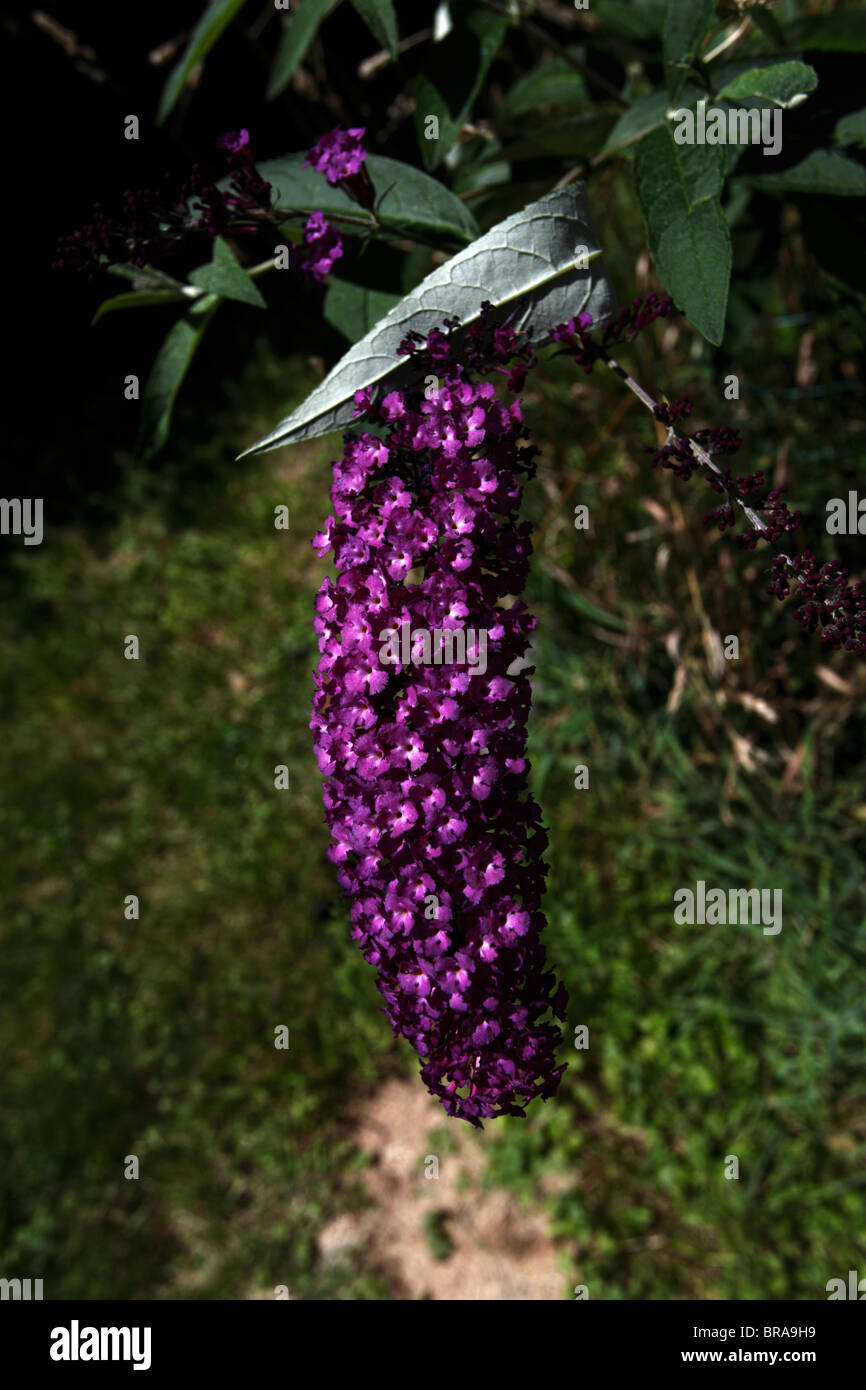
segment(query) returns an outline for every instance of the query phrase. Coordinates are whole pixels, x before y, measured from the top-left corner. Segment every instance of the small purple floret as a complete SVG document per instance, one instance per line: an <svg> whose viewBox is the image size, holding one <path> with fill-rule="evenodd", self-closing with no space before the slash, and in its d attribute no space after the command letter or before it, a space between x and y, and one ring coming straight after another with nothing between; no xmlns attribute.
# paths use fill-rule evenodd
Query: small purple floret
<svg viewBox="0 0 866 1390"><path fill-rule="evenodd" d="M401 347L418 371L413 384L373 404L366 390L355 396L356 413L386 427L383 440L368 432L346 436L344 456L333 465L332 514L312 543L318 555L332 551L338 578L324 580L315 603L320 655L311 725L338 878L351 903L352 935L373 967L394 1033L407 1038L422 1058L421 1076L448 1113L480 1128L483 1118L522 1114L530 1099L554 1095L564 1068L554 1057L562 1033L543 1016L564 1017L565 991L546 968L540 937L547 837L527 783L526 734L532 667L511 671L526 652L536 622L518 596L528 575L531 525L517 520L524 478L533 474L535 449L526 444L519 400L503 404L487 376L531 355L508 328L488 328L489 305L459 345L434 328L420 352L414 334ZM428 661L424 655L383 661L383 636L406 623L414 631L486 632L486 659L481 664L477 636L465 643L473 661ZM431 373L439 387L425 393Z"/></svg>
<svg viewBox="0 0 866 1390"><path fill-rule="evenodd" d="M304 166L312 165L317 171L324 174L332 186L358 173L368 154L361 144L366 128L351 128L347 130L338 127L321 137L310 149L304 162Z"/></svg>

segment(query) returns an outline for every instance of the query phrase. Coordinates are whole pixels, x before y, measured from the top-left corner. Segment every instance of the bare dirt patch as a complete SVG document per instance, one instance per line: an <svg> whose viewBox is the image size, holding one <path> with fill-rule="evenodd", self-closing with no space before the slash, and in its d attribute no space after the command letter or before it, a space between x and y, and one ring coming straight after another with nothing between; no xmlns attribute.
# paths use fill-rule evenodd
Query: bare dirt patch
<svg viewBox="0 0 866 1390"><path fill-rule="evenodd" d="M461 1122L449 1121L436 1101L414 1080L387 1081L365 1108L352 1137L357 1146L374 1156L375 1161L366 1174L366 1184L375 1207L364 1213L340 1216L320 1231L319 1248L323 1260L334 1260L363 1245L365 1260L389 1275L397 1298L443 1300L558 1300L566 1296L567 1279L542 1206L528 1208L503 1189L484 1191L480 1185L487 1131L479 1137ZM446 1129L452 1141L447 1145L430 1138L431 1132ZM438 1177L424 1176L435 1169L430 1159L438 1159Z"/></svg>

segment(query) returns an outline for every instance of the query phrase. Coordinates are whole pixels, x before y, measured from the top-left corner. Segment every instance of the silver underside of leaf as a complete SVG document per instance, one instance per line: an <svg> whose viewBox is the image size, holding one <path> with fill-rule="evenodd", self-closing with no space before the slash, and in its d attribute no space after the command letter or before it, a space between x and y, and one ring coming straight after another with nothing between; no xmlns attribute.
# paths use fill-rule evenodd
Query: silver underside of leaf
<svg viewBox="0 0 866 1390"><path fill-rule="evenodd" d="M467 328L479 317L481 302L488 299L495 307L494 321L509 321L517 330L531 326L531 343L544 344L557 324L583 312L591 312L595 324L609 321L617 307L612 285L603 263L584 185L577 183L542 198L504 220L430 274L396 306L362 339L354 344L304 402L269 433L238 457L244 457L315 437L346 427L353 420L354 392L367 387L374 399L395 388L412 373L411 364L395 353L410 329L425 335L446 318L457 316Z"/></svg>

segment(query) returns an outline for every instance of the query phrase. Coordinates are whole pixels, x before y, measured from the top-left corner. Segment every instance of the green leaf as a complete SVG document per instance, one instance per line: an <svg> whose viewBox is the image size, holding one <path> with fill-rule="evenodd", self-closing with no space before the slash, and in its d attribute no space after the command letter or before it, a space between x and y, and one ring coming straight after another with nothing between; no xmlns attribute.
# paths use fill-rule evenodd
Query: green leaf
<svg viewBox="0 0 866 1390"><path fill-rule="evenodd" d="M266 93L267 100L275 98L284 90L307 51L321 23L340 0L303 0L303 4L293 15L283 30L271 68Z"/></svg>
<svg viewBox="0 0 866 1390"><path fill-rule="evenodd" d="M414 167L383 156L369 156L366 165L381 201L379 207L379 220L399 229L456 238L462 242L471 241L478 233L477 223L470 210L440 182ZM339 187L329 184L323 175L303 165L305 154L299 153L264 162L258 166L261 176L272 184L279 207L297 209L305 213L320 210L340 227L340 214L359 219L370 228L374 226L372 214L350 199ZM350 223L344 230L353 231ZM363 234L363 225L356 230Z"/></svg>
<svg viewBox="0 0 866 1390"><path fill-rule="evenodd" d="M763 192L775 194L793 193L826 194L845 197L866 195L866 170L862 165L838 152L823 149L813 151L797 165L778 173L745 176L744 181Z"/></svg>
<svg viewBox="0 0 866 1390"><path fill-rule="evenodd" d="M598 151L616 118L616 112L596 103L591 112L558 120L542 120L523 125L521 139L504 147L500 158L515 163L553 156L579 157L593 155Z"/></svg>
<svg viewBox="0 0 866 1390"><path fill-rule="evenodd" d="M262 308L267 308L266 302L257 287L240 265L227 243L219 236L214 239L212 261L190 272L188 278L191 284L227 299L243 302Z"/></svg>
<svg viewBox="0 0 866 1390"><path fill-rule="evenodd" d="M432 257L430 249L422 245L417 245L404 255L399 275L400 287L403 294L409 293L431 271Z"/></svg>
<svg viewBox="0 0 866 1390"><path fill-rule="evenodd" d="M606 31L626 40L644 40L662 35L668 12L668 0L646 0L636 5L633 0L592 0L591 12L601 23L601 29L593 32L593 39L602 40Z"/></svg>
<svg viewBox="0 0 866 1390"><path fill-rule="evenodd" d="M768 40L777 48L783 48L785 44L784 31L775 16L768 10L757 4L751 10L749 17L761 31Z"/></svg>
<svg viewBox="0 0 866 1390"><path fill-rule="evenodd" d="M415 88L415 116L418 139L425 167L434 169L447 155L471 111L488 69L502 41L508 25L507 17L480 6L473 6L455 15L452 28L443 40L434 46L426 68L419 74ZM424 133L428 116L438 120L438 138L428 139Z"/></svg>
<svg viewBox="0 0 866 1390"><path fill-rule="evenodd" d="M174 404L179 388L214 312L222 301L215 295L206 295L191 308L172 328L163 342L147 381L141 401L141 415L136 450L137 455L144 460L150 459L162 448L167 439Z"/></svg>
<svg viewBox="0 0 866 1390"><path fill-rule="evenodd" d="M844 145L855 144L866 147L866 107L859 111L850 113L841 119L837 124L833 133L833 143Z"/></svg>
<svg viewBox="0 0 866 1390"><path fill-rule="evenodd" d="M664 61L667 86L671 99L676 99L689 76L686 67L671 66L677 64L688 65L697 58L704 40L715 18L715 0L669 0L664 32Z"/></svg>
<svg viewBox="0 0 866 1390"><path fill-rule="evenodd" d="M373 289L335 278L329 286L324 297L322 313L325 320L351 342L361 340L400 300L402 295Z"/></svg>
<svg viewBox="0 0 866 1390"><path fill-rule="evenodd" d="M117 263L106 266L107 273L132 282L134 290L171 289L178 291L183 291L183 282L177 280L173 277L162 271L150 266L140 267L129 264Z"/></svg>
<svg viewBox="0 0 866 1390"><path fill-rule="evenodd" d="M728 197L724 207L725 214L730 228L734 227L742 216L751 200L751 190L741 181L728 184Z"/></svg>
<svg viewBox="0 0 866 1390"><path fill-rule="evenodd" d="M540 107L554 105L575 107L583 105L590 98L583 77L561 57L557 56L541 64L518 79L508 92L498 112L499 120L511 120L528 112L535 113ZM582 45L568 49L573 56L583 59L584 51Z"/></svg>
<svg viewBox="0 0 866 1390"><path fill-rule="evenodd" d="M866 11L861 9L808 20L795 30L794 37L798 47L804 50L843 51L866 52Z"/></svg>
<svg viewBox="0 0 866 1390"><path fill-rule="evenodd" d="M628 630L628 624L618 616L601 609L580 594L572 592L567 589L562 589L559 594L562 601L581 615L607 628L623 632Z"/></svg>
<svg viewBox="0 0 866 1390"><path fill-rule="evenodd" d="M351 0L353 7L381 46L389 52L392 59L397 61L399 36L396 15L391 0Z"/></svg>
<svg viewBox="0 0 866 1390"><path fill-rule="evenodd" d="M763 68L752 68L725 85L717 94L718 98L737 102L750 97L758 97L772 102L779 107L786 108L798 104L796 97L814 90L818 84L817 72L810 66L797 61L790 61Z"/></svg>
<svg viewBox="0 0 866 1390"><path fill-rule="evenodd" d="M665 124L669 107L669 97L666 91L656 91L639 100L620 117L610 134L604 146L605 150L626 146ZM695 103L705 93L693 83L688 83L680 94L679 105L686 108Z"/></svg>
<svg viewBox="0 0 866 1390"><path fill-rule="evenodd" d="M511 173L508 163L503 159L501 142L497 139L489 140L478 139L461 146L461 161L452 172L452 191L459 196L471 190L475 191L509 181Z"/></svg>
<svg viewBox="0 0 866 1390"><path fill-rule="evenodd" d="M574 183L527 206L493 228L434 271L404 297L361 341L355 343L299 408L244 453L257 453L333 431L352 421L354 392L365 388L377 395L400 384L413 369L396 351L409 330L425 334L447 316L457 315L465 329L478 320L484 298L498 310L497 319L509 317L516 331L532 329L531 342L547 342L555 325L584 310L592 314L595 325L609 321L617 304L603 263L584 185Z"/></svg>
<svg viewBox="0 0 866 1390"><path fill-rule="evenodd" d="M193 69L207 54L242 7L246 0L210 0L194 30L183 56L168 77L161 96L157 114L157 124L162 124L168 117Z"/></svg>
<svg viewBox="0 0 866 1390"><path fill-rule="evenodd" d="M91 321L91 326L95 325L104 315L128 308L149 307L153 305L179 301L183 297L179 290L158 290L156 291L140 291L114 296L103 302L98 308Z"/></svg>
<svg viewBox="0 0 866 1390"><path fill-rule="evenodd" d="M262 162L257 167L262 177L272 185L272 192L279 214L283 215L290 209L307 214L317 210L336 220L341 215L359 219L364 224L361 231L374 226L373 214L355 202L340 188L327 182L326 177L309 166L304 167L305 153L293 153ZM367 157L367 166L372 178L371 158ZM217 187L225 187L228 180L221 180Z"/></svg>
<svg viewBox="0 0 866 1390"><path fill-rule="evenodd" d="M635 178L653 257L660 279L676 303L706 339L717 345L722 341L731 268L731 243L728 225L720 201L726 163L725 146L677 145L668 126L651 132L637 147L634 163Z"/></svg>

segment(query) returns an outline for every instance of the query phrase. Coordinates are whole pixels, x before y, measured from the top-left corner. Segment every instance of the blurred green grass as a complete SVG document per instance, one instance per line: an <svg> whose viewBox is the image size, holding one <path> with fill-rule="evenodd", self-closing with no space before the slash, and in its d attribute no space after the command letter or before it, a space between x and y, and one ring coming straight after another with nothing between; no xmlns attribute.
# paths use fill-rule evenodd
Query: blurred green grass
<svg viewBox="0 0 866 1390"><path fill-rule="evenodd" d="M323 1222L364 1202L348 1119L385 1076L416 1072L409 1047L393 1042L370 972L348 936L348 917L331 867L308 725L316 651L311 604L323 571L308 547L326 512L333 438L235 464L233 455L279 418L287 370L298 402L314 382L303 362L278 363L264 340L206 418L189 401L165 457L147 470L119 453L116 522L96 529L47 521L44 545L12 555L0 625L6 661L3 834L4 1081L3 1272L44 1278L47 1298L237 1298L285 1284L297 1298L388 1298L388 1280L359 1255L323 1266L314 1239ZM652 424L612 379L586 382L560 361L546 364L526 393L526 415L544 453L525 505L537 533L528 600L539 618L531 744L534 788L551 832L547 952L572 996L561 1055L570 1065L559 1096L520 1121L498 1121L485 1132L489 1181L547 1198L562 1247L564 1297L578 1280L597 1298L814 1298L863 1256L865 1113L862 665L811 642L761 590L764 562L699 525L714 496L650 471L642 455ZM796 292L774 299L737 361L744 388L736 408L723 403L717 365L685 330L657 325L626 359L647 388L694 394L700 425L734 417L747 438L737 469L788 472L813 543L823 547L823 499L854 485L855 404L803 393L794 412L788 396L801 336L772 317L797 311ZM773 938L755 926L683 927L673 924L673 891L703 878L713 885L782 887L785 927ZM827 379L848 351L844 322L819 319L813 350ZM711 633L738 633L741 659L713 671ZM819 468L784 461L818 442L837 453ZM591 505L591 533L572 529L574 503ZM139 635L141 661L123 660L125 634ZM574 790L574 764L590 765L590 790ZM275 765L289 766L291 791L274 790ZM140 895L140 921L124 920L126 895ZM589 1050L570 1046L576 1025L590 1027ZM273 529L278 504L291 508L290 531ZM140 1157L140 1180L123 1179L127 1154ZM725 1181L726 1155L740 1157L740 1181ZM278 1024L292 1031L287 1053L272 1045Z"/></svg>
<svg viewBox="0 0 866 1390"><path fill-rule="evenodd" d="M556 361L533 380L525 412L544 447L544 462L527 502L537 545L527 597L538 621L530 746L534 784L551 830L548 949L571 994L562 1058L571 1062L556 1103L538 1108L529 1127L503 1123L488 1151L488 1179L531 1195L551 1180L550 1207L569 1279L605 1299L812 1299L826 1297L826 1280L862 1262L866 1211L866 1022L863 1011L866 911L863 878L864 664L803 634L781 605L763 593L768 562L760 551L745 553L699 520L716 502L708 487L653 474L642 451L654 434L642 407L603 381L575 383L572 365ZM686 328L658 325L620 358L656 396L684 391L696 402L690 427L726 422L739 424L745 441L733 471L764 470L774 486L790 483L790 504L803 510L804 543L863 572L857 539L826 537L825 500L856 486L864 434L852 363L862 360L862 339L841 313L804 313L819 381L838 388L811 391L794 386L805 329L791 325L814 292L805 281L766 281L750 339L736 331L736 357L724 363ZM672 894L700 879L722 888L758 886L783 890L784 924L779 936L763 936L760 925L676 926ZM740 401L726 404L721 388L729 369L740 374ZM739 637L739 660L713 659L727 633ZM590 505L590 532L573 529L575 504ZM590 789L573 787L578 763L590 766ZM574 1050L576 1026L590 1027L589 1049ZM739 1158L739 1181L724 1177L729 1154Z"/></svg>
<svg viewBox="0 0 866 1390"><path fill-rule="evenodd" d="M327 505L328 443L238 465L232 460L278 394L277 367L255 360L242 383L257 405L231 407L198 442L190 412L163 468L150 474L121 458L128 494L119 526L97 543L79 532L50 525L42 548L19 557L19 605L3 617L11 697L6 718L5 874L15 902L4 931L6 1099L4 1268L39 1267L49 1297L240 1297L244 1288L287 1284L295 1297L367 1297L380 1286L372 1274L315 1273L315 1232L326 1214L357 1204L356 1159L342 1137L346 1098L395 1066L372 975L348 939L338 888L324 854L328 842L308 727L316 649L310 607L321 569L308 546ZM138 634L142 659L123 659L123 638ZM274 506L290 506L290 531L274 530ZM126 1154L139 1155L140 1181L122 1177ZM140 896L140 921L124 920L126 895ZM274 790L276 765L289 767L290 791ZM274 1028L290 1027L289 1051L274 1048ZM306 368L295 381L298 401L313 383Z"/></svg>

